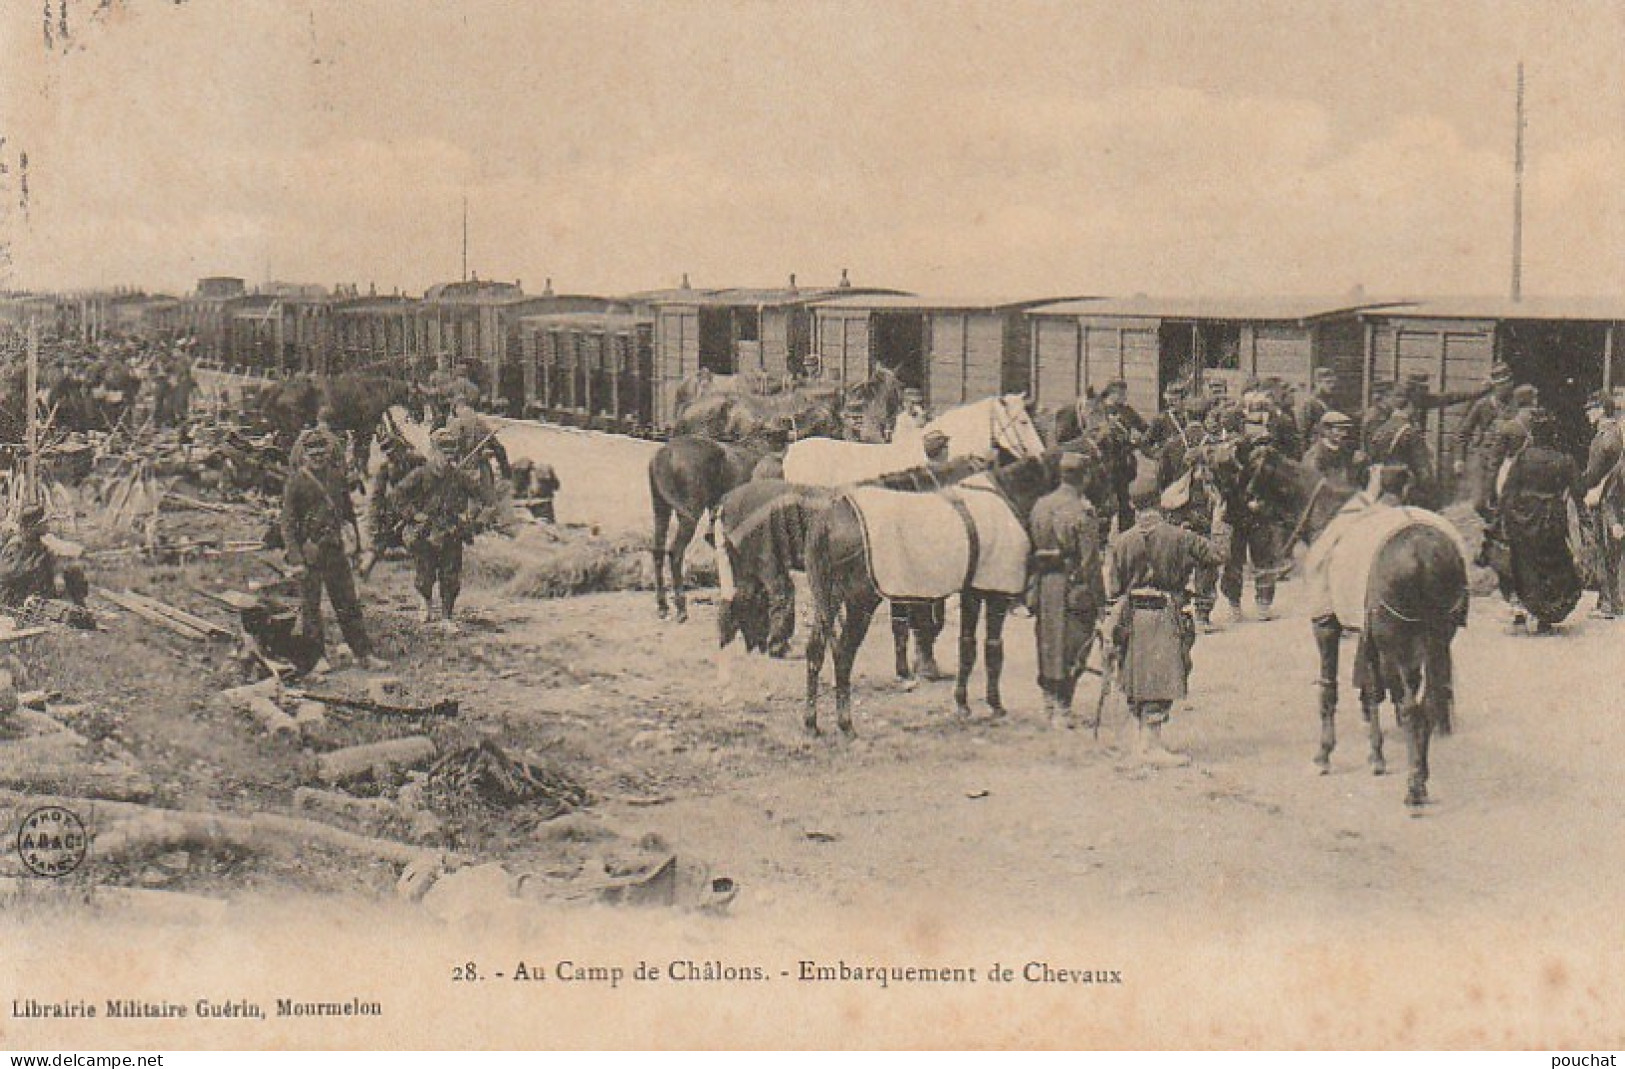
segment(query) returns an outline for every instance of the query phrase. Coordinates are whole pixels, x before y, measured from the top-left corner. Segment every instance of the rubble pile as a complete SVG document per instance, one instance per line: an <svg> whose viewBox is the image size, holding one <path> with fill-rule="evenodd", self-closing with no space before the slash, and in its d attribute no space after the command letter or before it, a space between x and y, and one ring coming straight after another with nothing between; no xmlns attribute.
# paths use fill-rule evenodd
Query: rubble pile
<svg viewBox="0 0 1625 1069"><path fill-rule="evenodd" d="M425 782L425 798L433 809L449 812L464 811L473 806L496 810L524 806L539 810L543 820L586 806L590 800L586 790L563 773L532 761L513 758L493 741L488 739L447 754L429 768Z"/></svg>

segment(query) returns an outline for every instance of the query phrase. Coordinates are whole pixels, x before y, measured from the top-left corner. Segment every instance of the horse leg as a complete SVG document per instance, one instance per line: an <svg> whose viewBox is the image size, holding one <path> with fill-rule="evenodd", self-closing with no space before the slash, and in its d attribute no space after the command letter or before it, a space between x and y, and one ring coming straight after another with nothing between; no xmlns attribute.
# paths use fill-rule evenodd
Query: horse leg
<svg viewBox="0 0 1625 1069"><path fill-rule="evenodd" d="M909 614L910 627L914 635L916 647L916 674L924 681L939 681L946 678L937 664L934 653L935 642L944 627L946 606L945 599L935 599L912 607Z"/></svg>
<svg viewBox="0 0 1625 1069"><path fill-rule="evenodd" d="M804 726L809 734L816 736L821 734L817 721L817 704L820 679L826 647L833 629L833 621L827 615L823 605L819 604L810 628L805 652L806 670L806 688ZM819 595L815 593L815 601L822 601Z"/></svg>
<svg viewBox="0 0 1625 1069"><path fill-rule="evenodd" d="M986 691L986 699L992 713L996 718L1006 715L1000 692L1000 683L1004 659L1002 632L1011 599L1001 595L989 595L987 599L987 624L984 643Z"/></svg>
<svg viewBox="0 0 1625 1069"><path fill-rule="evenodd" d="M653 505L653 529L652 550L657 602L658 618L665 619L669 613L665 581L665 562L668 528L673 510L651 479L651 494Z"/></svg>
<svg viewBox="0 0 1625 1069"><path fill-rule="evenodd" d="M1426 679L1425 686L1433 727L1442 735L1450 735L1453 731L1453 712L1454 704L1452 642L1454 628L1448 634L1430 634L1427 641Z"/></svg>
<svg viewBox="0 0 1625 1069"><path fill-rule="evenodd" d="M687 550L697 530L698 524L697 519L679 513L677 518L678 523L668 561L671 579L672 594L675 605L675 623L686 623L688 617L684 584L683 569Z"/></svg>
<svg viewBox="0 0 1625 1069"><path fill-rule="evenodd" d="M905 605L893 600L889 605L892 635L894 646L894 664L896 678L901 681L909 681L913 678L908 659L908 639L910 628L909 612Z"/></svg>
<svg viewBox="0 0 1625 1069"><path fill-rule="evenodd" d="M846 619L834 652L834 669L838 728L849 738L856 735L851 719L851 676L857 653L861 647L877 603L848 601L846 608Z"/></svg>
<svg viewBox="0 0 1625 1069"><path fill-rule="evenodd" d="M1330 757L1336 745L1335 717L1338 693L1338 671L1341 635L1341 624L1334 616L1321 616L1311 622L1320 659L1319 694L1319 713L1321 725L1320 746L1314 761L1323 775L1329 772Z"/></svg>
<svg viewBox="0 0 1625 1069"><path fill-rule="evenodd" d="M960 614L959 656L954 695L957 713L967 718L970 714L968 703L968 681L976 662L977 655L976 632L983 602L979 594L967 589L961 593Z"/></svg>
<svg viewBox="0 0 1625 1069"><path fill-rule="evenodd" d="M1382 660L1377 654L1375 646L1368 630L1361 633L1356 654L1359 665L1356 676L1360 681L1360 694L1362 717L1367 725L1370 745L1369 762L1374 776L1386 774L1386 764L1383 753L1383 738L1380 710L1385 693L1395 695L1396 709L1399 709L1399 690L1385 686Z"/></svg>
<svg viewBox="0 0 1625 1069"><path fill-rule="evenodd" d="M1427 753L1432 724L1422 698L1422 652L1418 647L1421 640L1411 638L1411 648L1405 650L1404 663L1393 673L1398 676L1391 690L1395 695L1399 721L1406 734L1410 774L1404 801L1407 806L1418 807L1427 803Z"/></svg>

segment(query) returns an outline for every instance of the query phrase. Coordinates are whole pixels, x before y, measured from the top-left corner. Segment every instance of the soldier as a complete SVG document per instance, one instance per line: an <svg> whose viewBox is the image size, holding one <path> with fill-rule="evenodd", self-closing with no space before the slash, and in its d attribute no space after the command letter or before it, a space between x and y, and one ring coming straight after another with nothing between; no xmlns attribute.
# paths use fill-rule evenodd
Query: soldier
<svg viewBox="0 0 1625 1069"><path fill-rule="evenodd" d="M314 642L324 643L321 615L322 592L325 588L345 639L360 666L370 669L385 667L385 662L375 656L366 630L344 541L345 525L358 530L339 455L328 436L317 435L307 438L301 464L294 467L285 484L281 520L282 535L286 556L302 586L301 633Z"/></svg>
<svg viewBox="0 0 1625 1069"><path fill-rule="evenodd" d="M1530 443L1514 458L1504 483L1499 518L1500 532L1509 550L1509 568L1501 574L1501 591L1514 603L1514 629L1526 624L1525 610L1537 619L1537 633L1548 633L1571 612L1580 597L1580 582L1568 541L1567 500L1580 486L1580 474L1573 458L1557 449L1557 423L1545 410L1536 410L1529 418Z"/></svg>
<svg viewBox="0 0 1625 1069"><path fill-rule="evenodd" d="M917 678L927 681L938 681L949 677L939 668L934 656L934 643L946 624L946 599L907 600L895 599L890 602L889 612L894 643L895 673L900 681L911 685ZM942 431L933 430L926 434L922 442L928 464L938 464L947 460L950 440ZM915 636L916 646L914 665L911 670L908 658L908 638L911 633Z"/></svg>
<svg viewBox="0 0 1625 1069"><path fill-rule="evenodd" d="M1302 458L1305 464L1321 474L1355 488L1364 487L1368 478L1365 453L1352 448L1352 419L1343 413L1329 410L1321 417L1317 429L1317 439Z"/></svg>
<svg viewBox="0 0 1625 1069"><path fill-rule="evenodd" d="M435 456L408 476L399 487L398 498L407 517L402 536L414 562L414 586L421 600L421 621L428 624L434 620L434 591L439 588L443 629L455 631L454 606L460 591L464 544L473 540L480 501L479 481L460 464L460 437L450 427L435 431L431 437Z"/></svg>
<svg viewBox="0 0 1625 1069"><path fill-rule="evenodd" d="M1539 405L1538 389L1531 384L1519 384L1512 392L1512 412L1499 418L1492 428L1485 459L1487 483L1485 499L1479 511L1489 521L1498 513L1502 486L1512 462L1529 444L1531 422Z"/></svg>
<svg viewBox="0 0 1625 1069"><path fill-rule="evenodd" d="M1337 388L1338 376L1334 368L1322 366L1314 369L1312 393L1299 404L1296 414L1297 425L1306 453L1316 444L1313 439L1321 425L1321 421L1326 414L1333 410L1333 397Z"/></svg>
<svg viewBox="0 0 1625 1069"><path fill-rule="evenodd" d="M522 458L512 465L514 497L522 503L532 517L548 524L556 524L555 497L561 486L561 482L553 466L546 462L537 462L527 458Z"/></svg>
<svg viewBox="0 0 1625 1069"><path fill-rule="evenodd" d="M1372 441L1378 429L1389 419L1393 411L1394 384L1387 380L1374 380L1371 385L1370 398L1369 402L1361 414L1361 448L1368 456L1372 454Z"/></svg>
<svg viewBox="0 0 1625 1069"><path fill-rule="evenodd" d="M1413 417L1419 428L1425 430L1427 413L1484 398L1494 391L1494 383L1486 382L1483 386L1440 394L1433 394L1429 388L1430 376L1424 372L1411 372L1399 390L1411 401Z"/></svg>
<svg viewBox="0 0 1625 1069"><path fill-rule="evenodd" d="M1430 509L1438 508L1437 483L1426 435L1421 426L1418 406L1420 393L1410 388L1399 391L1394 399L1391 415L1371 434L1370 457L1373 464L1396 464L1409 468L1411 475L1410 486L1411 504Z"/></svg>
<svg viewBox="0 0 1625 1069"><path fill-rule="evenodd" d="M1034 577L1028 594L1034 614L1038 656L1038 682L1052 728L1072 728L1071 705L1104 601L1099 523L1094 509L1086 495L1091 465L1083 455L1066 451L1059 459L1060 485L1036 503L1031 514Z"/></svg>
<svg viewBox="0 0 1625 1069"><path fill-rule="evenodd" d="M1146 422L1127 401L1127 382L1120 379L1109 383L1096 405L1092 406L1087 419L1087 429L1101 450L1111 497L1114 502L1119 532L1127 530L1134 522L1134 508L1130 498L1130 488L1137 472L1135 451L1147 430Z"/></svg>
<svg viewBox="0 0 1625 1069"><path fill-rule="evenodd" d="M31 597L50 599L64 597L76 606L82 606L89 591L88 582L83 572L77 565L69 564L61 568L61 590L58 589L58 562L54 552L43 542L48 530L45 509L37 504L23 507L18 519L17 531L0 543L0 604L10 607L20 607Z"/></svg>
<svg viewBox="0 0 1625 1069"><path fill-rule="evenodd" d="M1223 550L1223 565L1218 587L1228 602L1231 620L1242 620L1241 602L1246 568L1250 564L1253 570L1255 600L1259 618L1265 620L1273 618L1273 606L1277 582L1276 559L1276 531L1270 520L1255 509L1246 492L1247 475L1261 462L1260 451L1276 449L1269 436L1250 437L1245 412L1239 406L1228 409L1221 418L1221 434L1214 444L1215 451L1234 451L1230 467L1240 474L1236 482L1222 487L1219 511L1223 522L1216 517L1213 532Z"/></svg>
<svg viewBox="0 0 1625 1069"><path fill-rule="evenodd" d="M1184 454L1191 444L1190 414L1186 404L1187 389L1183 384L1176 382L1166 387L1163 392L1164 408L1153 420L1139 443L1140 452L1158 463L1159 485L1165 486L1178 476L1178 470L1168 471L1176 465L1182 470ZM1168 449L1169 443L1175 443L1176 448Z"/></svg>
<svg viewBox="0 0 1625 1069"><path fill-rule="evenodd" d="M1489 381L1492 392L1472 403L1456 434L1458 457L1454 465L1455 475L1468 477L1471 500L1479 514L1487 514L1498 469L1491 466L1491 455L1494 450L1495 428L1501 420L1511 418L1516 409L1513 397L1515 387L1511 370L1506 364L1498 361L1492 367Z"/></svg>
<svg viewBox="0 0 1625 1069"><path fill-rule="evenodd" d="M1165 521L1156 496L1147 495L1138 504L1137 525L1119 539L1111 554L1111 592L1118 602L1111 631L1119 667L1118 679L1139 727L1139 753L1146 764L1165 767L1187 764L1189 757L1168 750L1160 735L1174 701L1186 697L1196 630L1187 610L1187 587L1198 564L1216 565L1222 560L1218 547L1208 539Z"/></svg>
<svg viewBox="0 0 1625 1069"><path fill-rule="evenodd" d="M1581 479L1588 516L1596 544L1599 599L1592 616L1602 619L1615 619L1625 608L1621 587L1621 561L1625 554L1625 486L1620 485L1625 472L1620 469L1625 457L1625 434L1620 425L1617 402L1611 394L1600 391L1589 399L1586 412L1595 429L1586 467Z"/></svg>
<svg viewBox="0 0 1625 1069"><path fill-rule="evenodd" d="M488 489L494 486L498 478L507 481L512 479L512 469L506 452L493 428L464 401L459 400L453 403L452 414L445 427L454 434L458 453L457 461L477 473L481 487Z"/></svg>
<svg viewBox="0 0 1625 1069"><path fill-rule="evenodd" d="M373 478L368 497L371 549L361 571L363 579L369 575L378 561L391 549L404 548L401 531L405 519L397 499L400 485L410 474L424 463L424 459L400 434L388 434L383 437L383 461Z"/></svg>

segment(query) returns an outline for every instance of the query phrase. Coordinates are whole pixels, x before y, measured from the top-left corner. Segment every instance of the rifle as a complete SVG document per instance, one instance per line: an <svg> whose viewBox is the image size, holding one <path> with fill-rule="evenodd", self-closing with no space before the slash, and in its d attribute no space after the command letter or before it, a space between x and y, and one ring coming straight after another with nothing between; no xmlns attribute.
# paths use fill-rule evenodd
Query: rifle
<svg viewBox="0 0 1625 1069"><path fill-rule="evenodd" d="M1102 651L1102 664L1099 672L1101 683L1091 723L1092 738L1098 741L1104 708L1115 681L1117 665L1117 657L1112 645L1110 637L1102 630L1106 625L1104 620L1090 640L1092 646L1098 641Z"/></svg>
<svg viewBox="0 0 1625 1069"><path fill-rule="evenodd" d="M365 698L326 694L308 691L289 691L290 696L303 700L319 702L334 708L397 716L435 716L456 717L460 711L459 701L455 699L441 699L427 705L397 705Z"/></svg>

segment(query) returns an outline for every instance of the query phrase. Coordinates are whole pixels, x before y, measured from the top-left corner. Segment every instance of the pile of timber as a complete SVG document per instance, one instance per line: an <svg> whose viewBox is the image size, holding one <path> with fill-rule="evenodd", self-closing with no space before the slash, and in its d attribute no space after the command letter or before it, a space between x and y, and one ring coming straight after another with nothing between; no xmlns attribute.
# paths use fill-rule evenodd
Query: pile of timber
<svg viewBox="0 0 1625 1069"><path fill-rule="evenodd" d="M152 597L131 591L118 592L102 589L97 592L100 597L146 621L192 641L206 641L210 639L232 637L232 630L211 620L175 607Z"/></svg>
<svg viewBox="0 0 1625 1069"><path fill-rule="evenodd" d="M431 807L454 812L474 807L505 809L521 805L539 808L546 819L588 805L588 792L561 772L547 767L536 760L512 757L493 741L487 739L446 755L429 768L424 793Z"/></svg>

